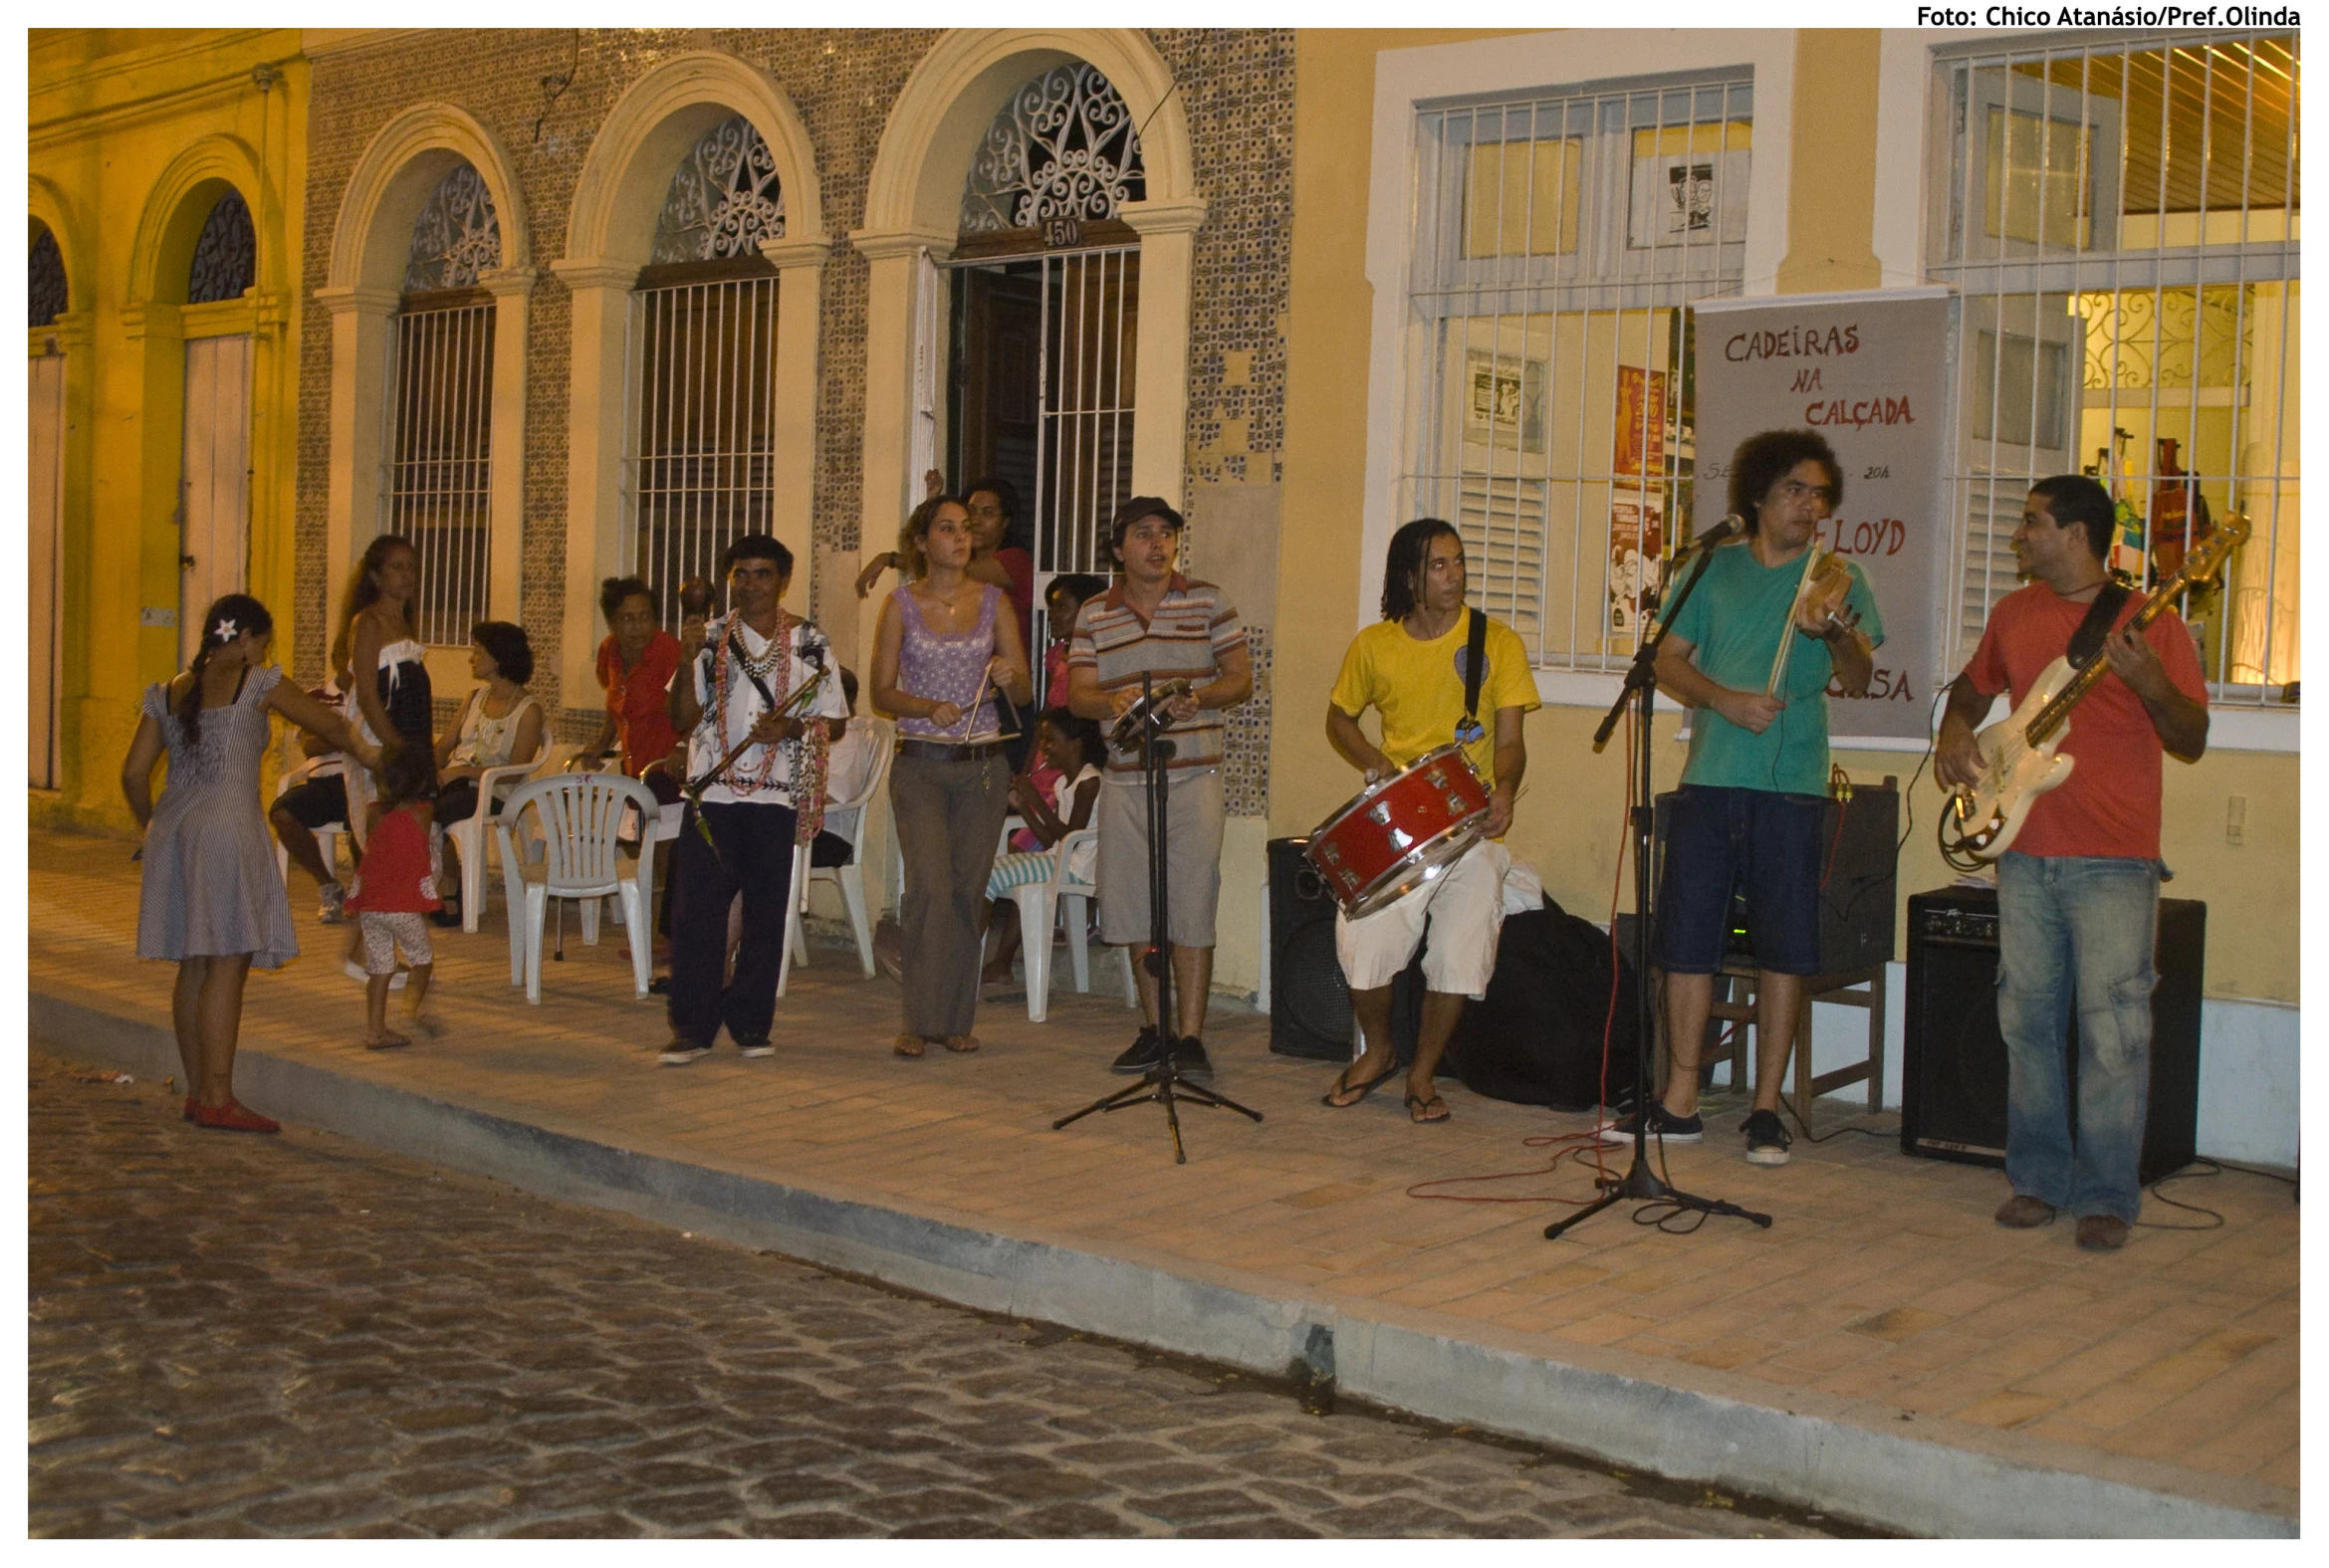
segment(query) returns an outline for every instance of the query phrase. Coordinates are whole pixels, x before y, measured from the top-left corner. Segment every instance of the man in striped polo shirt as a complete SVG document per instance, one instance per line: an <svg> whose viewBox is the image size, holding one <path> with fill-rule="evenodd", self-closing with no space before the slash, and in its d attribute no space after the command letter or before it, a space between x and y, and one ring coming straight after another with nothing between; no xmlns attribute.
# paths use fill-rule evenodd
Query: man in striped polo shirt
<svg viewBox="0 0 2329 1568"><path fill-rule="evenodd" d="M1079 716L1110 721L1139 700L1144 673L1155 683L1186 677L1193 690L1163 707L1175 753L1168 766L1166 836L1168 903L1166 924L1178 1017L1168 1026L1159 1021L1156 980L1142 963L1133 964L1146 1023L1133 1045L1112 1063L1117 1072L1145 1073L1169 1047L1184 1074L1209 1077L1212 1068L1201 1043L1211 980L1225 811L1222 776L1225 729L1219 713L1248 699L1253 678L1246 634L1221 588L1185 577L1175 568L1186 520L1162 499L1138 496L1118 510L1110 540L1123 573L1116 586L1082 606L1070 640L1068 707ZM1147 803L1138 754L1110 751L1097 810L1099 915L1102 940L1112 945L1143 946L1150 938Z"/></svg>

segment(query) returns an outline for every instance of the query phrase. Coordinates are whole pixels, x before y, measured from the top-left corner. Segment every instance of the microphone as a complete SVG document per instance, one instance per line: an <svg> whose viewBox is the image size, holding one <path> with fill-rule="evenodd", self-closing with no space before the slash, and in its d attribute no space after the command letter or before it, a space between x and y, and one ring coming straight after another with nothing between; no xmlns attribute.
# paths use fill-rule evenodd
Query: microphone
<svg viewBox="0 0 2329 1568"><path fill-rule="evenodd" d="M1744 519L1736 514L1732 514L1690 542L1673 560L1678 562L1704 551L1711 549L1744 532Z"/></svg>

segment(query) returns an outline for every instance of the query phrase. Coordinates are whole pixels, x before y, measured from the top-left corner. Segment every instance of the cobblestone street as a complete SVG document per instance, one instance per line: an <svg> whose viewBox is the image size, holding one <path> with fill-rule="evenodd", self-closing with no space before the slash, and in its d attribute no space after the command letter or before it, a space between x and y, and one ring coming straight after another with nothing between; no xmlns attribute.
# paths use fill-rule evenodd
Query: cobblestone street
<svg viewBox="0 0 2329 1568"><path fill-rule="evenodd" d="M1347 1410L1315 1414L1289 1389L1034 1324L900 1295L787 1260L561 1204L296 1128L277 1140L196 1131L159 1084L103 1082L97 1070L34 1056L29 1111L29 1532L36 1536L193 1535L1238 1536L1819 1535L1822 1524L1732 1497L1621 1476L1541 1453Z"/></svg>

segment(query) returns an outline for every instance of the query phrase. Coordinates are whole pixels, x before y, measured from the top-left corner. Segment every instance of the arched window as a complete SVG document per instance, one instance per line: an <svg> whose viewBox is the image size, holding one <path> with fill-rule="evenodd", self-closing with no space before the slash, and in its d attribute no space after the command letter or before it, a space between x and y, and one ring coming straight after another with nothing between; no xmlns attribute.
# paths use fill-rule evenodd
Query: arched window
<svg viewBox="0 0 2329 1568"><path fill-rule="evenodd" d="M214 204L197 239L189 275L187 304L202 304L240 299L255 283L256 243L251 215L242 195L231 189Z"/></svg>
<svg viewBox="0 0 2329 1568"><path fill-rule="evenodd" d="M412 538L419 556L421 592L415 618L422 640L433 645L464 645L475 622L489 615L490 476L495 306L477 279L501 265L500 231L489 189L472 165L461 161L441 179L414 225L389 369L389 429L383 476L382 529Z"/></svg>
<svg viewBox="0 0 2329 1568"><path fill-rule="evenodd" d="M471 287L478 283L480 273L498 268L501 260L500 230L489 187L473 167L463 161L447 174L436 188L415 226L403 288L406 294Z"/></svg>
<svg viewBox="0 0 2329 1568"><path fill-rule="evenodd" d="M773 154L759 131L741 114L717 124L698 141L673 177L659 218L650 258L657 265L741 256L757 257L760 243L785 236L784 204Z"/></svg>
<svg viewBox="0 0 2329 1568"><path fill-rule="evenodd" d="M774 515L773 404L778 275L758 247L785 234L783 197L773 155L758 129L741 114L713 125L683 157L669 184L650 255L631 300L635 376L631 389L631 563L656 591L666 623L677 624L677 587L686 577L713 573L720 553L734 538L771 529Z"/></svg>
<svg viewBox="0 0 2329 1568"><path fill-rule="evenodd" d="M53 233L44 224L31 244L28 269L29 301L29 328L49 327L69 309L68 283L60 248Z"/></svg>
<svg viewBox="0 0 2329 1568"><path fill-rule="evenodd" d="M974 157L964 197L960 227L965 236L1040 229L1049 220L1112 221L1123 202L1142 200L1146 191L1137 134L1128 107L1099 71L1085 63L1055 67L1025 85L999 112Z"/></svg>

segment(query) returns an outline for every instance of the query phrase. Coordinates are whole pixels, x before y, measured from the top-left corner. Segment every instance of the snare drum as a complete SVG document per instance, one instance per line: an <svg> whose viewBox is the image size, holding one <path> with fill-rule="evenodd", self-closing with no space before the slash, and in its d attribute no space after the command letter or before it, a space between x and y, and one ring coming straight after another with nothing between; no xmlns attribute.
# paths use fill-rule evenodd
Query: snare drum
<svg viewBox="0 0 2329 1568"><path fill-rule="evenodd" d="M1351 920L1371 914L1433 879L1477 841L1490 806L1490 793L1456 744L1431 752L1401 772L1375 784L1350 800L1311 833L1304 853Z"/></svg>

